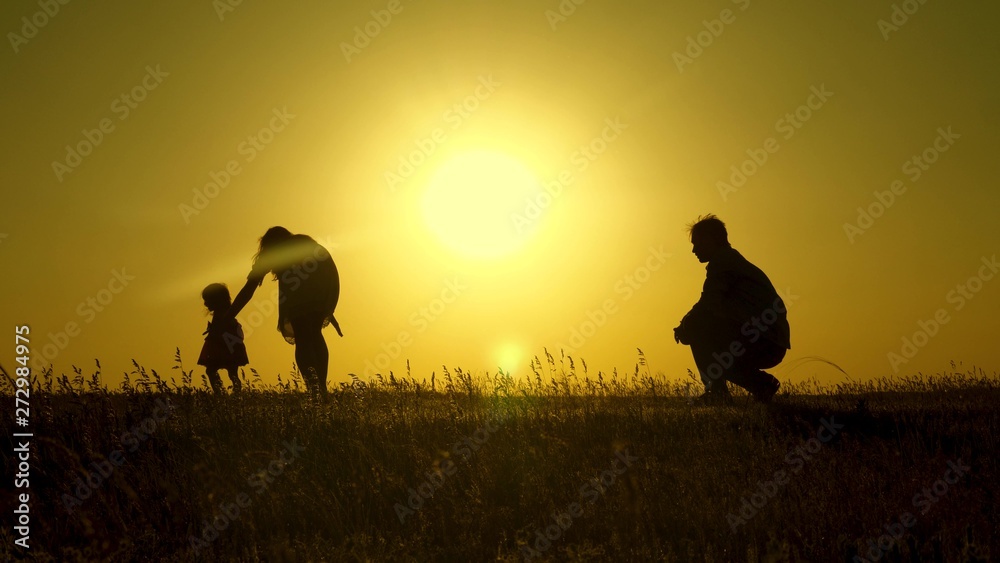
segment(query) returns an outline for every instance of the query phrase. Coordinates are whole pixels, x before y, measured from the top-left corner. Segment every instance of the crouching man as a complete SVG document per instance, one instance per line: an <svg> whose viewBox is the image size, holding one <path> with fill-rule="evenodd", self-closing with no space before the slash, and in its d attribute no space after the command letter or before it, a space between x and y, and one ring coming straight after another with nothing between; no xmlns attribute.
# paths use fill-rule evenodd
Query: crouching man
<svg viewBox="0 0 1000 563"><path fill-rule="evenodd" d="M730 245L726 228L721 220L711 214L700 218L688 228L694 254L701 263L707 263L705 280L701 297L674 330L675 341L689 346L705 387L705 393L698 401L702 403L725 403L731 401L727 381L744 388L759 402L769 402L781 386L776 378L763 370L779 365L790 346L790 332L785 305L767 276Z"/></svg>

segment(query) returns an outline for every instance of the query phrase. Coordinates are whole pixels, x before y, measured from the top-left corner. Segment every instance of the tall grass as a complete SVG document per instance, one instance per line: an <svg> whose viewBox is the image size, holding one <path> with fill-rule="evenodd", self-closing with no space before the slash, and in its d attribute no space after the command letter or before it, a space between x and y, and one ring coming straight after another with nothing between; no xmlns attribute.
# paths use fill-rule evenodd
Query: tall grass
<svg viewBox="0 0 1000 563"><path fill-rule="evenodd" d="M824 386L814 381L789 384L773 405L757 405L741 394L731 407L700 407L690 402L701 387L692 374L680 379L652 374L641 351L633 373L590 373L585 362L567 356L535 358L528 379L445 367L419 379L408 372L340 383L325 400L308 396L295 369L276 384L265 384L256 372L244 373L243 396L213 396L206 381L178 363L168 378L137 363L115 390L103 385L100 363L88 376L75 367L72 376L38 373L33 385L32 554L38 560L456 561L523 560L542 532L565 520L566 508L576 501L583 510L534 560L843 561L862 553L908 510L917 520L883 557L887 560L975 561L998 548L997 471L1000 377L976 369ZM972 469L922 515L912 497L935 483L957 459ZM733 529L731 516L781 469L790 477L749 520ZM830 418L845 427L792 473L787 457L804 448ZM66 500L118 449L125 461L76 503ZM203 528L245 498L249 501L214 539ZM434 493L415 509L412 495L427 481ZM304 449L286 465L276 464L291 442ZM3 528L3 558L15 555L9 526ZM626 452L637 460L616 475L616 461ZM609 470L613 483L580 490ZM165 420L149 424L161 406L167 405ZM13 475L14 459L4 455L5 475ZM13 394L6 376L0 392ZM15 431L5 416L6 436Z"/></svg>

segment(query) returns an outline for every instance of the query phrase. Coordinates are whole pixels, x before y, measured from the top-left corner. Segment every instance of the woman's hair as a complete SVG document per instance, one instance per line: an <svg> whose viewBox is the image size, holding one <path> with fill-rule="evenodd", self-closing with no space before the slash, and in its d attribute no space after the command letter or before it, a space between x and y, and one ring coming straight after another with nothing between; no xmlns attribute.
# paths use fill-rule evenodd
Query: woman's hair
<svg viewBox="0 0 1000 563"><path fill-rule="evenodd" d="M222 283L212 283L204 288L202 292L202 297L205 302L206 306L209 311L213 311L222 307L227 307L231 306L231 297L227 286Z"/></svg>
<svg viewBox="0 0 1000 563"><path fill-rule="evenodd" d="M262 259L272 258L269 262L274 262L272 253L284 243L288 241L293 237L292 233L283 227L275 226L268 229L265 233L259 240L258 252L254 256L254 265L259 264ZM277 279L277 273L270 269L274 274L274 278Z"/></svg>
<svg viewBox="0 0 1000 563"><path fill-rule="evenodd" d="M259 240L258 252L254 256L255 261L268 251L278 246L283 242L292 237L292 233L283 227L277 226L268 229L265 233Z"/></svg>

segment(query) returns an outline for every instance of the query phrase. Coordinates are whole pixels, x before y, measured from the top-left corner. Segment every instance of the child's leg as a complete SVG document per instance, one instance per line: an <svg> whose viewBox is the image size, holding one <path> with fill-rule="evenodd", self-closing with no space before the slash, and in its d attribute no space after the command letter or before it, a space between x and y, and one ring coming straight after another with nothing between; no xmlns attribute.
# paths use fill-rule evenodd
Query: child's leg
<svg viewBox="0 0 1000 563"><path fill-rule="evenodd" d="M239 377L238 366L231 366L226 368L230 379L233 385L233 393L236 394L240 392L242 387L241 382Z"/></svg>
<svg viewBox="0 0 1000 563"><path fill-rule="evenodd" d="M206 368L206 372L211 386L213 390L216 394L222 393L222 384L221 379L218 373L218 368Z"/></svg>

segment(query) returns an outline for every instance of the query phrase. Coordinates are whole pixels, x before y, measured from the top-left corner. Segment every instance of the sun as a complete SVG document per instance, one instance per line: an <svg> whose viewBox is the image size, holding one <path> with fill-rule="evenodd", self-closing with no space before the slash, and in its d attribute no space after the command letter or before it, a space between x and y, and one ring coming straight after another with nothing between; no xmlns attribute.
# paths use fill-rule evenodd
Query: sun
<svg viewBox="0 0 1000 563"><path fill-rule="evenodd" d="M494 350L494 356L496 365L506 373L512 373L516 374L520 369L525 356L523 348L519 345L511 341L507 341L497 346Z"/></svg>
<svg viewBox="0 0 1000 563"><path fill-rule="evenodd" d="M488 150L478 150L463 153L448 160L431 177L423 198L423 214L428 227L447 247L464 256L478 258L495 258L507 255L521 247L527 238L517 227L513 218L517 214L523 214L525 206L540 188L537 178L526 166L508 155Z"/></svg>

